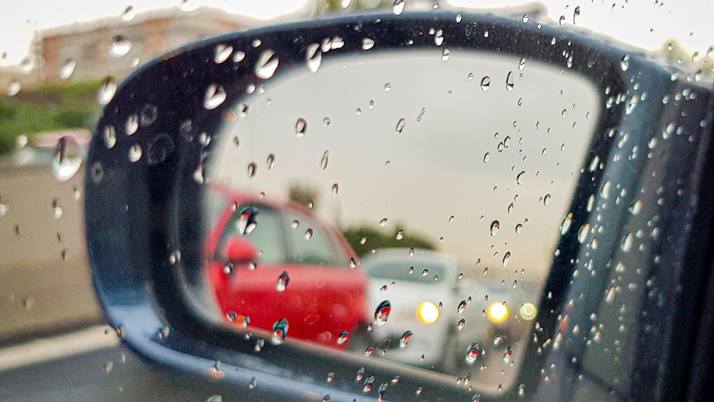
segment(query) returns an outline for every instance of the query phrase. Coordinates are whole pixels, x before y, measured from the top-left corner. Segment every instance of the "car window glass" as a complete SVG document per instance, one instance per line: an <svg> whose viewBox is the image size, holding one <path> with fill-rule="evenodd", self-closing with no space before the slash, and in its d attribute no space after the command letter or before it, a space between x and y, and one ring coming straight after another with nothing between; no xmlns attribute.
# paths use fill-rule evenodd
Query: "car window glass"
<svg viewBox="0 0 714 402"><path fill-rule="evenodd" d="M372 276L383 279L388 279L421 282L438 282L446 279L446 272L443 265L439 263L428 262L418 261L410 261L407 267L404 263L392 262L379 263L373 266L367 262L363 264L364 269Z"/></svg>
<svg viewBox="0 0 714 402"><path fill-rule="evenodd" d="M221 245L218 249L219 253L225 245L227 240L234 236L244 236L258 249L259 253L257 261L260 264L275 264L284 263L286 258L286 246L284 241L283 226L283 221L279 212L271 208L259 205L239 205L236 210L240 210L244 208L256 208L254 229L247 233L238 213L233 214L224 229L221 239Z"/></svg>
<svg viewBox="0 0 714 402"><path fill-rule="evenodd" d="M313 219L299 213L290 211L286 215L288 228L286 229L288 241L291 248L291 260L296 263L301 264L333 266L340 264L346 264L347 259L344 254L340 249L340 245L335 243L330 237L330 233Z"/></svg>

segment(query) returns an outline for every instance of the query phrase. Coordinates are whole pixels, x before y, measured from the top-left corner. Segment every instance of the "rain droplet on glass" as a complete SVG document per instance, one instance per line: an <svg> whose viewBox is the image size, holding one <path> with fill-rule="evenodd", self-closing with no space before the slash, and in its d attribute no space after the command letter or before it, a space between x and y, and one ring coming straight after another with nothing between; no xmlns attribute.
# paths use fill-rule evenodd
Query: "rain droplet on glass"
<svg viewBox="0 0 714 402"><path fill-rule="evenodd" d="M289 275L287 271L283 271L279 276L276 283L276 289L278 292L282 292L286 290L287 287L290 280L290 279Z"/></svg>
<svg viewBox="0 0 714 402"><path fill-rule="evenodd" d="M320 49L320 44L316 43L308 45L306 52L306 64L308 68L312 73L317 72L321 64L322 58L322 53Z"/></svg>
<svg viewBox="0 0 714 402"><path fill-rule="evenodd" d="M491 82L491 80L489 76L484 76L482 79L480 84L481 88L482 91L485 92L489 89Z"/></svg>
<svg viewBox="0 0 714 402"><path fill-rule="evenodd" d="M114 78L110 76L105 78L100 86L98 93L97 100L101 105L105 105L109 103L113 97L115 93L117 88L117 84Z"/></svg>
<svg viewBox="0 0 714 402"><path fill-rule="evenodd" d="M255 66L255 73L259 78L263 79L267 79L271 78L274 74L279 64L279 60L275 52L271 49L267 49L261 53Z"/></svg>
<svg viewBox="0 0 714 402"><path fill-rule="evenodd" d="M391 303L387 300L383 300L379 304L375 310L374 315L374 321L377 326L383 326L387 321L391 312Z"/></svg>
<svg viewBox="0 0 714 402"><path fill-rule="evenodd" d="M205 93L204 102L204 107L209 110L213 110L222 104L225 100L227 95L223 87L217 84L210 84Z"/></svg>
<svg viewBox="0 0 714 402"><path fill-rule="evenodd" d="M65 182L72 178L78 171L82 163L82 156L80 147L76 140L73 136L64 136L59 139L54 151L54 156L52 162L52 171L55 178L60 181Z"/></svg>
<svg viewBox="0 0 714 402"><path fill-rule="evenodd" d="M117 35L113 37L111 46L110 47L110 54L114 57L122 57L129 53L132 47L132 43L126 37L122 35Z"/></svg>
<svg viewBox="0 0 714 402"><path fill-rule="evenodd" d="M65 62L61 67L59 75L61 79L65 80L70 78L73 74L75 70L76 66L76 62L75 60L70 58L65 61Z"/></svg>

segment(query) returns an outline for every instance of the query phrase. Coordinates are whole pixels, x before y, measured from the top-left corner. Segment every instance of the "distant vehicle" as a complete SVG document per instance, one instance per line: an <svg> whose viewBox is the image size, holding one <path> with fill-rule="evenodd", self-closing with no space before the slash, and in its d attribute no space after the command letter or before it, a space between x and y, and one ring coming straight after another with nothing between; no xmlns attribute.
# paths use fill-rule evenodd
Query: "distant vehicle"
<svg viewBox="0 0 714 402"><path fill-rule="evenodd" d="M226 319L238 325L260 330L273 331L276 324L282 320L289 330L289 338L303 340L341 349L349 348L351 336L365 327L367 315L366 298L366 276L356 263L356 255L344 238L338 231L319 222L309 209L292 202L279 203L224 189L220 189L210 196L214 198L214 216L205 245L206 255L209 259L209 280L220 308Z"/></svg>
<svg viewBox="0 0 714 402"><path fill-rule="evenodd" d="M377 348L386 350L386 358L415 366L434 368L449 372L456 366L458 357L456 347L455 321L459 300L454 291L458 273L458 265L456 259L443 253L420 249L414 250L412 257L410 249L404 248L379 250L363 260L362 267L370 277L369 294L370 305L378 306L385 300L391 302L391 312L387 322L382 325L373 324L372 343Z"/></svg>
<svg viewBox="0 0 714 402"><path fill-rule="evenodd" d="M513 342L521 339L531 330L531 326L538 313L536 306L540 292L535 283L524 280L519 281L514 289L513 282L493 277L485 277L478 280L470 278L464 278L459 281L456 292L461 300L478 300L475 306L458 318L468 320L470 325L464 325L462 329L458 331L458 338L456 342L459 355L459 364L464 363L468 366L475 366L479 360L473 353L479 355L485 351L504 357L505 362L509 360L510 348Z"/></svg>

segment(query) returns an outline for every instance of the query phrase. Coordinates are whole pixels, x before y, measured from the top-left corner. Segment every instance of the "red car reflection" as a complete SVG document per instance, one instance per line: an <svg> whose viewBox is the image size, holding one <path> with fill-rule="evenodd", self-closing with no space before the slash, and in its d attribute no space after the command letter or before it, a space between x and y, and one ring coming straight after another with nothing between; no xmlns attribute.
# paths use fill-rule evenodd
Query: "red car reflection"
<svg viewBox="0 0 714 402"><path fill-rule="evenodd" d="M310 210L292 202L278 203L243 194L220 190L212 195L221 198L222 212L216 212L212 229L208 235L205 249L209 258L209 276L219 307L228 320L240 325L249 324L251 328L272 331L277 321L286 319L289 327L288 338L299 339L343 349L348 347L350 342L344 331L352 335L364 326L367 317L366 298L367 277L361 269L355 267L356 255L342 235L334 229L320 223Z"/></svg>

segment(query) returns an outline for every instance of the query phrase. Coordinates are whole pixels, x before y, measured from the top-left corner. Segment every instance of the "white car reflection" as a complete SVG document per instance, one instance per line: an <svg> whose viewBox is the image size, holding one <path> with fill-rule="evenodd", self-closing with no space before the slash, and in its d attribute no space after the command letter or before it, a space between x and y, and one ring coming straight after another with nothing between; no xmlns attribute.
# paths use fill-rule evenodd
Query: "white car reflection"
<svg viewBox="0 0 714 402"><path fill-rule="evenodd" d="M456 348L455 320L459 301L455 288L458 272L458 264L456 259L446 254L420 249L397 248L379 250L364 259L362 265L365 272L369 275L368 294L370 305L377 306L387 299L391 304L390 318L382 325L374 325L371 333L372 342L380 356L384 354L385 358L407 364L451 372L457 363Z"/></svg>

